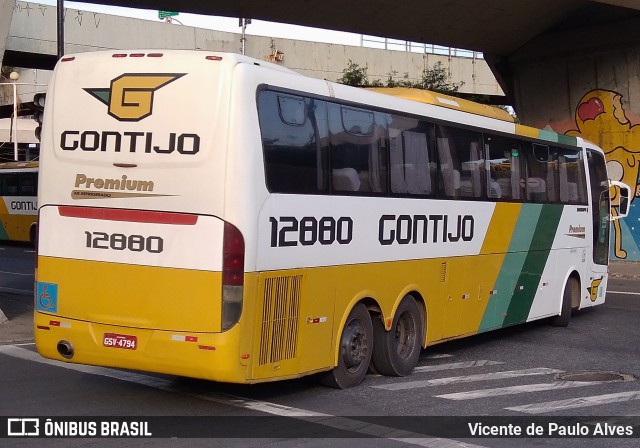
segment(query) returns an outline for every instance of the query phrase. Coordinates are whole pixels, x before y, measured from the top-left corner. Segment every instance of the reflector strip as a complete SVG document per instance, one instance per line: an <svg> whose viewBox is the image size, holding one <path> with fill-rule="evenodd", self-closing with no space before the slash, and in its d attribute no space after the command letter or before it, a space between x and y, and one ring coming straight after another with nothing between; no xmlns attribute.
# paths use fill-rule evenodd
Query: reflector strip
<svg viewBox="0 0 640 448"><path fill-rule="evenodd" d="M78 218L131 222L162 224L185 225L195 225L198 219L197 215L164 212L118 209L97 208L89 207L82 207L58 206L60 216Z"/></svg>
<svg viewBox="0 0 640 448"><path fill-rule="evenodd" d="M171 336L172 340L182 342L197 342L198 338L195 336L174 335L173 335Z"/></svg>

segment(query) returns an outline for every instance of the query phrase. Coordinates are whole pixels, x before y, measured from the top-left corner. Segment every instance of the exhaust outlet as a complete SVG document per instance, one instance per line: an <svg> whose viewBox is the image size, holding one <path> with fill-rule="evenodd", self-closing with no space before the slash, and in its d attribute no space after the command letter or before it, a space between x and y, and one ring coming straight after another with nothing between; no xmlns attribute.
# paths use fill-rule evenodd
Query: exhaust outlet
<svg viewBox="0 0 640 448"><path fill-rule="evenodd" d="M71 359L74 355L74 349L71 343L65 340L62 340L58 342L57 346L57 350L61 356L67 359Z"/></svg>

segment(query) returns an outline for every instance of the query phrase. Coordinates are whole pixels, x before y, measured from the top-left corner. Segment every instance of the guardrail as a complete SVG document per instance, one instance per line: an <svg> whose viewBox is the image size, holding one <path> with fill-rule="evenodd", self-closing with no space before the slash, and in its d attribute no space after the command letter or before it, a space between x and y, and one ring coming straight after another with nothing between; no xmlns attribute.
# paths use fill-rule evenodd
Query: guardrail
<svg viewBox="0 0 640 448"><path fill-rule="evenodd" d="M361 47L377 48L387 50L403 51L408 52L441 55L451 57L458 57L478 59L483 59L483 53L475 51L436 45L413 42L365 35L361 35Z"/></svg>

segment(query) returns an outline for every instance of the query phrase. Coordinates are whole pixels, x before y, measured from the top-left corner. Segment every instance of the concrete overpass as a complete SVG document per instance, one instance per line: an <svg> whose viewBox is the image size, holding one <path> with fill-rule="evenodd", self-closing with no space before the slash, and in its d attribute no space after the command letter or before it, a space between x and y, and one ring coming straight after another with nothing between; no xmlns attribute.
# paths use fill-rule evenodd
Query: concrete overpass
<svg viewBox="0 0 640 448"><path fill-rule="evenodd" d="M390 72L396 71L401 78L405 72L414 80L419 79L424 68L440 62L452 73L452 82L464 83L460 92L485 95L504 99L504 95L490 69L483 59L401 51L387 51L380 49L308 42L289 39L252 36L246 38L246 54L262 60L270 58L287 67L310 76L334 81L341 77L349 59L366 66L371 79L386 80ZM65 38L65 53L101 50L106 49L155 48L199 49L238 52L241 46L240 33L230 33L111 15L71 9L66 9ZM51 69L56 61L56 7L18 1L13 10L8 11L13 15L5 42L4 64L9 66ZM49 82L47 72L21 71L20 81L28 84ZM0 85L0 116L3 110L10 113L8 105L12 104L12 88ZM21 103L30 102L36 89L26 85L19 88Z"/></svg>

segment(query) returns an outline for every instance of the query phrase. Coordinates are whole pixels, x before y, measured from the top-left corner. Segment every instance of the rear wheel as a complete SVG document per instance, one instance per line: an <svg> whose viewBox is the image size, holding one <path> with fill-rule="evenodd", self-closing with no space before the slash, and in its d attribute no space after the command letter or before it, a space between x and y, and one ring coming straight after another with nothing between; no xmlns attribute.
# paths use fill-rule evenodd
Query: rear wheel
<svg viewBox="0 0 640 448"><path fill-rule="evenodd" d="M324 385L340 389L350 388L360 383L366 374L371 360L374 338L371 318L364 304L357 304L350 313L343 328L340 342L338 364L332 371L326 373L321 381Z"/></svg>
<svg viewBox="0 0 640 448"><path fill-rule="evenodd" d="M567 327L570 321L572 309L572 304L577 301L579 305L579 281L574 277L569 277L565 286L563 294L561 311L560 315L556 316L551 319L551 325L559 327Z"/></svg>
<svg viewBox="0 0 640 448"><path fill-rule="evenodd" d="M381 319L375 319L373 324L374 332L374 348L372 361L375 371L387 376L407 376L415 367L419 357L422 343L424 323L419 307L414 298L407 295L400 304L395 314L391 330L386 332Z"/></svg>

